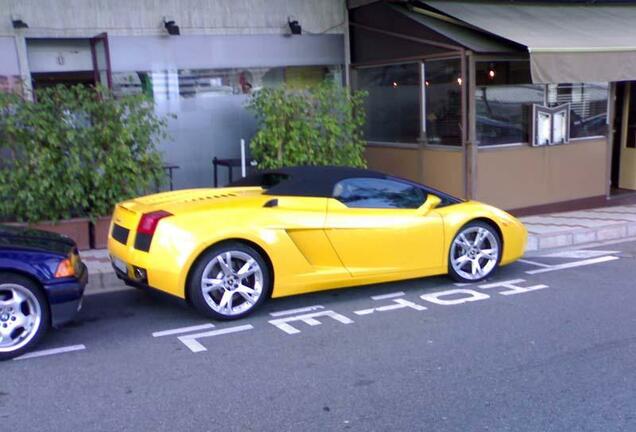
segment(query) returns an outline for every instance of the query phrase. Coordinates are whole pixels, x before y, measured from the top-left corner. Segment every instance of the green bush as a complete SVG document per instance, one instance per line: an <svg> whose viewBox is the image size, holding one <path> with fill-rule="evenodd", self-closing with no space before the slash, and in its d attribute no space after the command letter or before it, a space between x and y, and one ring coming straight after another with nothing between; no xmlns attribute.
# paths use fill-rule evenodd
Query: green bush
<svg viewBox="0 0 636 432"><path fill-rule="evenodd" d="M351 95L347 89L330 82L325 82L317 86L301 91L290 89L284 86L276 88L266 88L254 93L247 107L256 115L260 128L250 143L251 154L258 162L260 168L276 168L284 166L305 165L340 165L358 167L365 167L366 163L363 156L365 142L362 135L362 129L365 120L363 105L364 92L355 92Z"/></svg>
<svg viewBox="0 0 636 432"><path fill-rule="evenodd" d="M57 86L37 91L37 103L27 101L14 94L0 93L0 220L10 220L34 222L84 216L93 218L110 214L115 203L147 191L161 181L164 174L160 155L155 147L156 142L165 136L166 121L155 114L151 101L140 95L116 98L105 88L71 87Z"/></svg>

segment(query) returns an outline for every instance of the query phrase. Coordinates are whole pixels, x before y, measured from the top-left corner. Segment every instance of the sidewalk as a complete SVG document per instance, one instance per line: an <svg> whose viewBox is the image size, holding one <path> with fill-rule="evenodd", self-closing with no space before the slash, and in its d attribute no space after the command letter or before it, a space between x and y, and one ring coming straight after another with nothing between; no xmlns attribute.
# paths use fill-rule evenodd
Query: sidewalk
<svg viewBox="0 0 636 432"><path fill-rule="evenodd" d="M529 234L526 252L535 252L619 239L629 237L636 237L636 205L625 205L623 206L607 207L578 211L531 216L521 218L528 230ZM105 292L127 289L125 285L116 278L106 250L89 250L81 252L81 257L89 269L90 279L88 290L92 293Z"/></svg>
<svg viewBox="0 0 636 432"><path fill-rule="evenodd" d="M529 235L526 251L531 252L575 246L636 236L636 205L622 205L624 206L605 207L578 211L531 216L520 218L528 229Z"/></svg>

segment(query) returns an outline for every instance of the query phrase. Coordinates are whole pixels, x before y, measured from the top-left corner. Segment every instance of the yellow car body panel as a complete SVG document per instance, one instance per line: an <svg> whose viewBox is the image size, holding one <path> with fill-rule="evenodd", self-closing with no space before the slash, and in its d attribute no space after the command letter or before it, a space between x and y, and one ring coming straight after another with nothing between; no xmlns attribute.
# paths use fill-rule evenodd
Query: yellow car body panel
<svg viewBox="0 0 636 432"><path fill-rule="evenodd" d="M108 244L110 256L127 266L128 277L134 277L134 267L146 270L148 286L185 299L189 272L199 256L211 247L225 241L236 240L246 242L259 249L270 263L273 271L272 298L330 289L443 274L447 273L449 248L458 230L469 222L479 219L495 224L501 234L503 250L501 264L508 264L523 256L527 233L520 221L503 211L475 201L462 202L426 211L407 209L373 209L349 208L332 198L265 195L260 187L181 190L152 195L123 202L115 207ZM160 220L147 253L135 248L136 229L143 214L163 209L173 215ZM113 237L113 223L129 231L127 242L122 243ZM277 200L275 206L265 205L272 200Z"/></svg>

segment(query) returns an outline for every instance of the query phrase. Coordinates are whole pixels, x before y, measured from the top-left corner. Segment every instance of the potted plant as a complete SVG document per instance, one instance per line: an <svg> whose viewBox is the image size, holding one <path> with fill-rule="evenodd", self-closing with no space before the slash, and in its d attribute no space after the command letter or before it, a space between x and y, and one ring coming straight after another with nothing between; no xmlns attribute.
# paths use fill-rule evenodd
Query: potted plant
<svg viewBox="0 0 636 432"><path fill-rule="evenodd" d="M365 144L362 129L365 120L363 101L366 93L359 91L351 93L347 89L332 82L326 81L318 85L302 90L291 89L285 86L274 88L265 88L255 93L248 103L248 108L256 115L260 128L250 143L251 154L259 163L259 168L274 168L297 165L342 165L356 167L365 167L366 163L363 155Z"/></svg>

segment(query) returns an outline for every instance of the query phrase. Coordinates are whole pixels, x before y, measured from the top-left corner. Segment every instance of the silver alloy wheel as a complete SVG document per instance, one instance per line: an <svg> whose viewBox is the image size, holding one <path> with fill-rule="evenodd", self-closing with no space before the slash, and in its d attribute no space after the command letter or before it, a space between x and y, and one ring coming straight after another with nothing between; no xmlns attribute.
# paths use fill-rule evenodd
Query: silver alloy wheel
<svg viewBox="0 0 636 432"><path fill-rule="evenodd" d="M499 246L495 235L489 230L480 226L471 226L461 231L456 237L451 246L451 264L455 272L464 279L471 280L478 280L490 274L497 264L499 257Z"/></svg>
<svg viewBox="0 0 636 432"><path fill-rule="evenodd" d="M257 303L263 292L263 272L259 263L251 256L244 252L235 250L221 252L209 262L204 269L201 281L201 290L206 303L216 312L225 316L233 316L241 314L249 310Z"/></svg>
<svg viewBox="0 0 636 432"><path fill-rule="evenodd" d="M42 309L36 297L30 290L23 286L17 284L10 283L6 284L0 284L0 353L12 352L20 349L28 344L36 335L41 323L42 315Z"/></svg>

